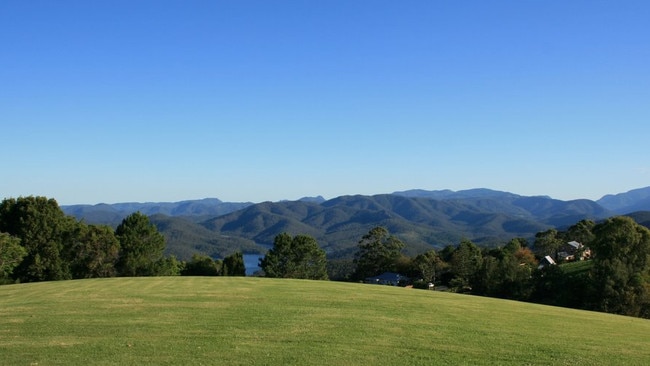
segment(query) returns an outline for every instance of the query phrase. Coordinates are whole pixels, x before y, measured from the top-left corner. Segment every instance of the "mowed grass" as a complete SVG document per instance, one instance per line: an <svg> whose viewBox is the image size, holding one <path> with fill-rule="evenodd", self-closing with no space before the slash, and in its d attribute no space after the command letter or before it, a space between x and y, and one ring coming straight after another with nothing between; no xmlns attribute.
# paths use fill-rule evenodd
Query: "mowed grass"
<svg viewBox="0 0 650 366"><path fill-rule="evenodd" d="M0 365L288 365L526 365L650 365L650 321L641 319L464 295L371 285L316 281L221 277L159 277L82 280L0 286Z"/></svg>

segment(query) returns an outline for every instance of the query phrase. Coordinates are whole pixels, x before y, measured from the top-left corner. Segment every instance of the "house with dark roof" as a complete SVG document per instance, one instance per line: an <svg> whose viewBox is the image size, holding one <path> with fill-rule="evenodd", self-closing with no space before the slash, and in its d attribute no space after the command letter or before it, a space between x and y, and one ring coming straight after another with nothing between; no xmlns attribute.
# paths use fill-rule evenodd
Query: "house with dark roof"
<svg viewBox="0 0 650 366"><path fill-rule="evenodd" d="M556 263L553 259L552 257L547 255L539 261L538 269L541 269L551 265L556 265Z"/></svg>
<svg viewBox="0 0 650 366"><path fill-rule="evenodd" d="M409 278L400 274L391 272L385 272L373 277L369 277L365 278L364 283L372 284L387 285L395 286L404 285L410 281Z"/></svg>

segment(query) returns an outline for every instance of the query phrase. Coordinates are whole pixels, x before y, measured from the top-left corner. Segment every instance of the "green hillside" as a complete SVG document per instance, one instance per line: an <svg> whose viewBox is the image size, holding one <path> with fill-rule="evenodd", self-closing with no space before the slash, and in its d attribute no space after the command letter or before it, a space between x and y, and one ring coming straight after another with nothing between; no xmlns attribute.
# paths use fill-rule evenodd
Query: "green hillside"
<svg viewBox="0 0 650 366"><path fill-rule="evenodd" d="M108 224L116 227L123 218L136 210L148 215L168 242L167 253L176 255L179 259L188 260L194 252L221 258L237 250L253 253L264 252L273 242L275 236L283 232L313 236L327 253L329 259L349 259L360 238L373 227L382 226L406 243L405 254L416 255L431 249L441 249L448 245L456 245L463 239L469 239L482 246L492 247L501 245L515 237L532 239L536 233L555 227L564 227L584 219L601 219L614 214L592 201L584 200L562 201L540 196L530 197L484 189L463 191L411 191L369 196L357 195L340 196L326 201L322 199L303 199L296 201L264 202L258 204L221 202L218 198L170 203L133 203L62 206L65 213L92 224Z"/></svg>
<svg viewBox="0 0 650 366"><path fill-rule="evenodd" d="M211 231L200 225L182 218L156 214L150 217L150 221L156 226L157 230L164 235L167 243L165 251L167 255L174 255L183 260L188 260L196 253L201 253L216 258L223 258L237 250L247 253L264 253L268 249L261 246L249 239L224 235L217 232Z"/></svg>
<svg viewBox="0 0 650 366"><path fill-rule="evenodd" d="M550 228L549 224L530 214L524 209L509 202L502 203L495 199L455 200L440 201L424 198L385 195L365 196L357 195L338 197L320 204L300 201L267 202L250 206L244 209L203 222L203 227L230 237L246 238L260 244L270 245L277 234L283 232L313 236L327 253L329 258L340 258L349 255L350 249L356 246L360 238L375 226L382 226L408 244L404 251L411 256L433 248L440 249L447 245L455 245L463 238L470 238L480 244L490 246L502 243L514 237L532 237L538 232ZM570 205L560 201L553 202L543 209L528 203L526 204L541 215L565 211L561 207Z"/></svg>
<svg viewBox="0 0 650 366"><path fill-rule="evenodd" d="M34 283L0 286L0 365L132 365L136 364L201 365L219 364L236 365L402 365L500 364L608 365L613 364L641 365L650 363L650 320L448 293L338 282L216 277L159 277L155 278L122 278Z"/></svg>

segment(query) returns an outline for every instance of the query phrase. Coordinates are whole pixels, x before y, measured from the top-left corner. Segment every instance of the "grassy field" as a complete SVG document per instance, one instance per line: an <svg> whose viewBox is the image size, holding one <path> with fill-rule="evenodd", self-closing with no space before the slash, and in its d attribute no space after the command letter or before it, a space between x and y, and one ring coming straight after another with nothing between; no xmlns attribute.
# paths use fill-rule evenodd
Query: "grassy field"
<svg viewBox="0 0 650 366"><path fill-rule="evenodd" d="M399 288L334 282L218 277L163 277L84 280L0 286L0 365L274 365L527 365L650 365L650 321L633 318L464 295Z"/></svg>
<svg viewBox="0 0 650 366"><path fill-rule="evenodd" d="M560 267L565 275L574 276L579 275L586 274L590 271L593 266L593 261L581 261L571 262L560 265Z"/></svg>

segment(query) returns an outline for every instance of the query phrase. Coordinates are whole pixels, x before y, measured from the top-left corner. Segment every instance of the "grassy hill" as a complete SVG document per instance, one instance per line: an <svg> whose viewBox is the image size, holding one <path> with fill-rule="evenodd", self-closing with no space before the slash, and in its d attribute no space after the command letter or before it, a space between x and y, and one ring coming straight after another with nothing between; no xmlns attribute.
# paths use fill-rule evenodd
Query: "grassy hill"
<svg viewBox="0 0 650 366"><path fill-rule="evenodd" d="M132 364L181 365L185 364L270 365L393 365L508 364L603 365L616 364L641 365L650 363L650 324L648 320L465 295L369 285L318 281L215 277L160 277L104 279L8 285L0 287L0 365L119 365Z"/></svg>

